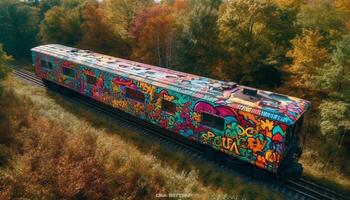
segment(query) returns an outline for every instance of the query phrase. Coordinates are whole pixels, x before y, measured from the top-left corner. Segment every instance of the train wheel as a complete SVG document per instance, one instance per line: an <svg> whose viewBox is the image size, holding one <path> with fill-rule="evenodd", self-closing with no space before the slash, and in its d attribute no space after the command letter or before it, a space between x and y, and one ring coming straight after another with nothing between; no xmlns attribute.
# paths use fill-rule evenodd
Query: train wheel
<svg viewBox="0 0 350 200"><path fill-rule="evenodd" d="M278 175L278 177L283 178L288 178L292 177L296 178L301 176L303 171L303 168L301 164L297 162L292 162L287 166L283 168L280 168Z"/></svg>
<svg viewBox="0 0 350 200"><path fill-rule="evenodd" d="M59 92L64 95L67 96L71 96L72 95L72 91L69 89L61 86L59 89Z"/></svg>

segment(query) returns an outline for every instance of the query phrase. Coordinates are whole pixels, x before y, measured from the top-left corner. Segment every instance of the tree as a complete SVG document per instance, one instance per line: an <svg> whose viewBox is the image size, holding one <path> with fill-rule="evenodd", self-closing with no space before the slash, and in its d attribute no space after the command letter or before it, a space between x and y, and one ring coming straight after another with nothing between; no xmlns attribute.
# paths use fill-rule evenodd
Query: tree
<svg viewBox="0 0 350 200"><path fill-rule="evenodd" d="M0 81L5 78L6 75L8 71L6 67L6 66L12 59L12 57L6 54L7 53L3 50L2 45L1 43L0 45ZM1 83L0 85L0 96L2 92L1 89Z"/></svg>
<svg viewBox="0 0 350 200"><path fill-rule="evenodd" d="M293 58L293 64L288 70L293 74L291 83L298 87L316 89L318 84L315 84L314 75L317 72L318 68L324 66L328 61L328 54L327 49L321 47L321 45L323 38L321 34L317 31L308 30L304 30L301 36L292 40L293 49L288 52L287 56Z"/></svg>
<svg viewBox="0 0 350 200"><path fill-rule="evenodd" d="M293 18L286 17L284 10L279 9L277 5L268 0L237 0L235 1L229 1L223 10L218 22L220 33L220 38L227 52L226 63L223 68L229 79L237 81L242 83L260 86L264 84L271 86L279 84L281 80L279 67L285 63L285 54L290 45L289 42L294 36L296 32L293 23Z"/></svg>
<svg viewBox="0 0 350 200"><path fill-rule="evenodd" d="M325 136L337 135L341 135L338 145L341 146L344 138L345 134L350 132L350 104L343 101L331 100L325 100L319 105L321 119L320 120L321 133Z"/></svg>
<svg viewBox="0 0 350 200"><path fill-rule="evenodd" d="M350 34L346 34L341 40L336 43L335 49L331 55L331 61L326 65L318 70L320 71L318 78L321 83L321 86L326 89L330 89L333 91L337 91L338 93L349 94L347 97L350 97L350 89L349 90L350 82Z"/></svg>
<svg viewBox="0 0 350 200"><path fill-rule="evenodd" d="M129 39L129 36L128 31L133 20L138 12L142 9L144 9L150 6L154 3L152 0L104 0L101 6L103 7L105 15L114 26L114 29L125 39Z"/></svg>
<svg viewBox="0 0 350 200"><path fill-rule="evenodd" d="M174 52L176 39L178 35L180 27L176 22L176 16L174 12L173 8L166 4L161 4L150 7L143 10L138 13L132 23L130 30L130 34L133 39L135 43L135 47L133 53L134 58L146 63L159 65L160 66L170 68L174 61L173 56L177 54Z"/></svg>
<svg viewBox="0 0 350 200"><path fill-rule="evenodd" d="M333 42L339 40L342 36L348 32L348 30L345 23L349 20L349 16L344 13L340 12L335 8L334 4L330 1L318 0L309 1L309 3L301 7L298 17L297 23L304 29L315 30L319 32L324 38L322 46L328 46L330 47L334 45Z"/></svg>
<svg viewBox="0 0 350 200"><path fill-rule="evenodd" d="M0 43L3 43L4 48L7 52L15 57L30 57L29 49L35 46L37 43L36 37L39 23L38 10L37 8L31 6L27 3L16 0L0 0Z"/></svg>
<svg viewBox="0 0 350 200"><path fill-rule="evenodd" d="M40 16L41 21L44 17L46 12L52 8L56 6L60 6L61 4L61 0L41 0L39 4L39 6L40 12L39 10Z"/></svg>
<svg viewBox="0 0 350 200"><path fill-rule="evenodd" d="M338 9L349 14L350 14L350 1L346 0L334 0L334 3L337 9Z"/></svg>
<svg viewBox="0 0 350 200"><path fill-rule="evenodd" d="M340 40L336 44L330 58L329 62L316 68L316 72L313 74L312 78L319 88L323 89L324 91L328 91L328 98L321 103L319 107L320 111L320 126L322 134L326 136L340 136L338 143L339 147L342 145L345 135L350 132L350 101L349 103L350 94L350 34L347 34Z"/></svg>
<svg viewBox="0 0 350 200"><path fill-rule="evenodd" d="M221 48L218 37L219 31L217 26L218 14L218 9L219 5L209 2L200 1L195 4L193 9L191 11L185 24L184 30L181 36L180 40L179 55L179 59L180 63L178 68L184 71L195 73L209 76L213 74L214 68L222 54Z"/></svg>
<svg viewBox="0 0 350 200"><path fill-rule="evenodd" d="M81 32L82 30L82 37L78 44L79 47L86 48L97 51L101 52L115 55L123 57L129 56L131 50L131 46L128 40L123 38L121 35L122 33L118 32L110 21L104 13L104 8L100 6L97 2L90 2L83 5L81 17L82 19Z"/></svg>
<svg viewBox="0 0 350 200"><path fill-rule="evenodd" d="M40 37L43 43L59 43L69 45L76 45L80 40L82 36L82 29L81 31L82 19L81 12L83 4L83 0L64 0L61 6L56 6L51 9L45 13L45 17L41 24L40 29Z"/></svg>

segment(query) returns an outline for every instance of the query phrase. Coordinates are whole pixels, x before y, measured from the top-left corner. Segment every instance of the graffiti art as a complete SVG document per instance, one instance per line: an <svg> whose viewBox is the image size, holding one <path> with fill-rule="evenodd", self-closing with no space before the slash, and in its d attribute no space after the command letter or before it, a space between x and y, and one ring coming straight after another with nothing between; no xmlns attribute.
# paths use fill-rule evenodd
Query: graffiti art
<svg viewBox="0 0 350 200"><path fill-rule="evenodd" d="M32 49L32 55L36 73L39 77L56 83L119 109L186 138L205 144L228 155L251 163L269 171L276 172L282 159L285 154L287 129L294 124L310 106L309 102L305 100L275 93L246 87L230 82L226 82L144 64L60 45L44 45ZM174 112L167 112L162 103L163 99L175 105Z"/></svg>

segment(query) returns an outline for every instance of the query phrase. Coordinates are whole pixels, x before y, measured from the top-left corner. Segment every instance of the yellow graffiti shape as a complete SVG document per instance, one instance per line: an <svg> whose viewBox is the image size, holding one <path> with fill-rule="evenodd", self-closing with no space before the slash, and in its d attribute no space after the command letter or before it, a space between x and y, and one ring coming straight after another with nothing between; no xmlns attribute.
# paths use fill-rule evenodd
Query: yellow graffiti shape
<svg viewBox="0 0 350 200"><path fill-rule="evenodd" d="M246 135L248 137L252 137L256 132L256 131L253 127L249 127L245 129L242 128L243 132L242 135Z"/></svg>
<svg viewBox="0 0 350 200"><path fill-rule="evenodd" d="M279 160L279 156L278 153L272 150L267 150L269 151L266 151L265 155L265 159L269 162L273 163Z"/></svg>
<svg viewBox="0 0 350 200"><path fill-rule="evenodd" d="M141 88L144 93L149 94L151 100L153 99L154 89L155 91L155 86L151 85L147 83L142 82L138 82L139 87Z"/></svg>
<svg viewBox="0 0 350 200"><path fill-rule="evenodd" d="M260 120L260 127L264 130L267 128L270 132L273 128L274 124L272 120L265 119L267 120L263 121L265 120Z"/></svg>
<svg viewBox="0 0 350 200"><path fill-rule="evenodd" d="M136 113L142 113L144 110L144 105L140 103L135 104L134 106Z"/></svg>
<svg viewBox="0 0 350 200"><path fill-rule="evenodd" d="M164 93L163 99L164 99L168 101L173 101L174 100L174 96L169 95L165 94Z"/></svg>
<svg viewBox="0 0 350 200"><path fill-rule="evenodd" d="M208 138L212 138L216 136L215 135L213 132L209 131L208 132Z"/></svg>
<svg viewBox="0 0 350 200"><path fill-rule="evenodd" d="M113 99L112 102L111 101L113 107L122 109L126 109L128 104L126 100L123 100Z"/></svg>
<svg viewBox="0 0 350 200"><path fill-rule="evenodd" d="M232 138L226 137L222 137L222 144L223 148L230 151L231 152L237 154L235 155L239 155L240 154L238 150L237 144L236 143Z"/></svg>

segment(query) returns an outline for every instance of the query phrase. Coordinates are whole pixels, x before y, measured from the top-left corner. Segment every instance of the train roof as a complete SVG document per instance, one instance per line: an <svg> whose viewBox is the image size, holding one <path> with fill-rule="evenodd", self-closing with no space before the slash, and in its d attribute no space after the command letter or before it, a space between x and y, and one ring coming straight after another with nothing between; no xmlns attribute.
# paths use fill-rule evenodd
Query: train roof
<svg viewBox="0 0 350 200"><path fill-rule="evenodd" d="M244 111L289 125L293 124L310 106L310 102L305 100L258 89L247 87L231 82L227 82L204 77L177 71L150 65L96 53L88 50L83 50L58 44L49 44L33 48L32 51L56 57L83 65L114 73L132 79L148 83L153 85L189 95L221 105L232 107L236 109Z"/></svg>

